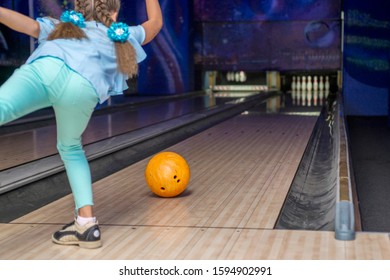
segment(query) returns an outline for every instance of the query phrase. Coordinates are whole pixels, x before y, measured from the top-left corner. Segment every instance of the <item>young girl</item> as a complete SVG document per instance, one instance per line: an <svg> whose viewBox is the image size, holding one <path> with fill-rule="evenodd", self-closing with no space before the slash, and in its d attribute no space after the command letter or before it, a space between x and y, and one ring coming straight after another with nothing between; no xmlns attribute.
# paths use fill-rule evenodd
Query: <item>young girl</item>
<svg viewBox="0 0 390 280"><path fill-rule="evenodd" d="M93 213L93 197L90 170L82 146L81 137L98 102L103 103L110 95L121 94L126 88L126 80L137 73L137 64L147 56L141 46L151 41L158 33L162 26L162 15L158 0L145 0L148 19L141 25L131 27L116 21L120 6L120 0L75 0L75 10L65 11L59 20L51 18L39 18L35 20L14 11L0 7L0 22L12 29L38 39L38 47L27 60L0 88L0 125L42 108L52 106L55 112L57 127L57 148L65 166L75 202L76 216L74 221L53 234L52 239L56 244L71 245L78 245L85 248L97 248L102 245L99 225Z"/></svg>

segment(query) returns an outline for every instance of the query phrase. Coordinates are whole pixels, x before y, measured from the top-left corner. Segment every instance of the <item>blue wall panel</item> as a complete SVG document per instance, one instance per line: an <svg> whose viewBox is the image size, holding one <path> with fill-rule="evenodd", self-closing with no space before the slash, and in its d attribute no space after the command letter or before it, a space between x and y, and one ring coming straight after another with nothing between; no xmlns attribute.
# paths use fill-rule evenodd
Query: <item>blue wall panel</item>
<svg viewBox="0 0 390 280"><path fill-rule="evenodd" d="M290 21L235 23L203 23L202 27L203 41L196 44L196 52L195 57L205 70L236 70L257 71L274 69L279 70L310 70L339 69L341 65L341 57L340 20L322 20L309 22L303 21Z"/></svg>
<svg viewBox="0 0 390 280"><path fill-rule="evenodd" d="M211 21L247 21L284 20L292 21L297 20L310 21L327 18L339 18L340 14L340 1L334 0L253 0L224 0L222 5L220 1L202 0L194 1L194 10L195 20L204 22Z"/></svg>
<svg viewBox="0 0 390 280"><path fill-rule="evenodd" d="M253 0L226 0L222 6L219 1L199 0L194 2L194 17L196 25L195 52L195 63L207 70L239 70L254 71L277 70L283 71L296 70L339 70L341 66L341 1L333 0L302 0L298 1L268 0L261 1Z"/></svg>
<svg viewBox="0 0 390 280"><path fill-rule="evenodd" d="M191 91L193 90L193 64L192 41L190 37L190 29L192 10L192 5L189 1L183 0L179 1L165 0L160 0L160 4L163 12L164 22L163 29L151 43L146 45L145 49L148 54L148 58L140 66L138 86L139 94L150 95L163 95L178 94ZM136 17L140 23L146 18L145 11L144 1L138 0Z"/></svg>
<svg viewBox="0 0 390 280"><path fill-rule="evenodd" d="M24 63L28 57L30 53L30 39L28 36L20 34L0 24L0 66L11 67L16 67ZM28 1L24 0L6 0L1 2L1 6L7 8L16 10L26 15L29 15Z"/></svg>
<svg viewBox="0 0 390 280"><path fill-rule="evenodd" d="M380 0L366 1L358 0L347 0L345 3L345 35L344 58L344 76L343 80L346 111L347 115L364 115L369 116L378 115L387 115L388 109L388 95L390 32L390 17L388 11L379 7L384 7L386 0Z"/></svg>

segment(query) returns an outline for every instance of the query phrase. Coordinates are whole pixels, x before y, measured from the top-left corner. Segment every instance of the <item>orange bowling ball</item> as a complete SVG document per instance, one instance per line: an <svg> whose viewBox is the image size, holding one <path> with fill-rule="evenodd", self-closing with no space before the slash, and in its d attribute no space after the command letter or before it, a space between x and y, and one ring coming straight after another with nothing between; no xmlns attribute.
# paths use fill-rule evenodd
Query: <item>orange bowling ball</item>
<svg viewBox="0 0 390 280"><path fill-rule="evenodd" d="M185 159L179 154L172 152L160 152L152 157L147 164L145 171L145 178L148 185L152 192L161 197L174 197L182 193L188 185L190 178L190 169Z"/></svg>

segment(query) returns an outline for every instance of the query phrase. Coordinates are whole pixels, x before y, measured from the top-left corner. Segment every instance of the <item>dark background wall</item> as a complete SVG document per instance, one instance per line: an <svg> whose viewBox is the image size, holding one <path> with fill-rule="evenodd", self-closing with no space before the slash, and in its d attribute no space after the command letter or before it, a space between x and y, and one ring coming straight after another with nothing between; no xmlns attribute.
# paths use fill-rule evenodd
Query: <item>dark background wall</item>
<svg viewBox="0 0 390 280"><path fill-rule="evenodd" d="M148 55L148 59L140 65L138 88L139 94L165 95L185 93L194 90L194 71L192 39L191 29L192 17L192 1L182 1L160 0L160 4L162 9L164 20L164 27L156 38L149 44L144 47ZM124 5L122 12L123 17L126 22L132 22L136 24L142 23L146 18L146 14L145 1L141 0L123 1Z"/></svg>
<svg viewBox="0 0 390 280"><path fill-rule="evenodd" d="M196 49L195 56L197 63L210 70L234 70L257 71L276 70L280 71L299 70L309 70L340 69L341 24L340 17L341 6L340 1L308 0L299 0L295 1L279 0L260 1L254 0L225 0L222 6L220 1L194 0L194 25L196 29L195 45Z"/></svg>
<svg viewBox="0 0 390 280"><path fill-rule="evenodd" d="M376 116L387 115L388 111L389 61L390 33L390 15L385 7L389 3L384 0L374 0L370 1L356 0L346 0L344 3L345 16L344 51L344 70L343 89L347 114L357 116Z"/></svg>

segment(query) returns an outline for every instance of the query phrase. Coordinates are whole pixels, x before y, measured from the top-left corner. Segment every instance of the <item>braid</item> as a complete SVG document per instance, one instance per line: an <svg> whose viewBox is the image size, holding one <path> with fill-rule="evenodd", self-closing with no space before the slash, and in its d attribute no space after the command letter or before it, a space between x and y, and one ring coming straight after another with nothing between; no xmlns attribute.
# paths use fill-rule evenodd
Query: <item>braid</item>
<svg viewBox="0 0 390 280"><path fill-rule="evenodd" d="M130 77L136 76L138 72L138 66L136 58L136 53L134 47L128 42L123 43L115 42L116 53L117 57L118 68L122 73L126 74Z"/></svg>
<svg viewBox="0 0 390 280"><path fill-rule="evenodd" d="M49 35L47 39L47 40L64 39L79 39L87 38L87 37L83 30L73 24L69 22L60 22L62 23L58 23L54 29Z"/></svg>
<svg viewBox="0 0 390 280"><path fill-rule="evenodd" d="M93 10L92 0L76 0L74 1L75 9L76 11L82 13L86 21L92 20L94 19Z"/></svg>
<svg viewBox="0 0 390 280"><path fill-rule="evenodd" d="M79 0L74 0L74 5L75 11L82 13L85 18L85 1Z"/></svg>
<svg viewBox="0 0 390 280"><path fill-rule="evenodd" d="M75 0L74 3L75 11L80 12L84 17L85 19L86 15L86 1L80 0Z"/></svg>
<svg viewBox="0 0 390 280"><path fill-rule="evenodd" d="M131 44L128 41L124 43L114 42L115 46L117 59L118 68L121 72L126 74L130 77L135 76L138 71L138 65L136 59L136 55L135 50ZM111 18L112 12L118 12L120 8L120 0L95 0L95 15L98 21L99 21L107 27L109 28L115 21Z"/></svg>
<svg viewBox="0 0 390 280"><path fill-rule="evenodd" d="M83 30L73 24L69 22L62 22L58 24L57 24L53 31L49 34L48 39L49 40L62 39L80 39L87 38ZM82 13L84 17L87 13L87 6L90 1L91 0L76 0L74 1L75 9L76 11Z"/></svg>
<svg viewBox="0 0 390 280"><path fill-rule="evenodd" d="M110 11L108 8L107 4L107 0L97 0L95 6L96 4L95 10L96 16L99 21L103 23L106 27L110 27L113 22L114 22L112 18L111 17Z"/></svg>

